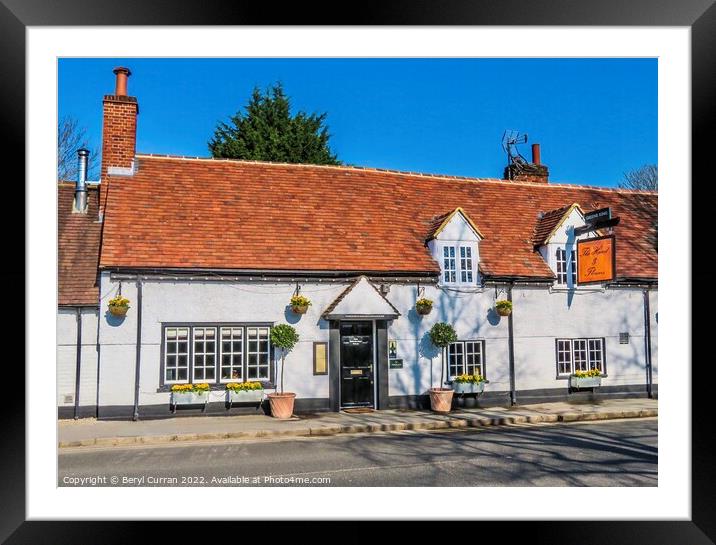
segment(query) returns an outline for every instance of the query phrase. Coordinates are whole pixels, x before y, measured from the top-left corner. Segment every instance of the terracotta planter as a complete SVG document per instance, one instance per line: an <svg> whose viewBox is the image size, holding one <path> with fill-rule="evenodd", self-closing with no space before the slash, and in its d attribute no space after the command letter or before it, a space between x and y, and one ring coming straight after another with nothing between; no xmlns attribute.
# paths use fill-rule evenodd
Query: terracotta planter
<svg viewBox="0 0 716 545"><path fill-rule="evenodd" d="M417 314L422 315L427 315L432 311L432 307L418 306L416 306L416 310Z"/></svg>
<svg viewBox="0 0 716 545"><path fill-rule="evenodd" d="M129 308L129 306L123 306L109 305L109 310L112 315L122 317L126 315Z"/></svg>
<svg viewBox="0 0 716 545"><path fill-rule="evenodd" d="M448 388L433 388L429 390L431 408L434 412L441 413L449 413L451 409L453 395L454 393L452 389Z"/></svg>
<svg viewBox="0 0 716 545"><path fill-rule="evenodd" d="M306 313L308 309L308 305L303 305L305 306L292 306L292 311L297 314L304 314Z"/></svg>
<svg viewBox="0 0 716 545"><path fill-rule="evenodd" d="M504 308L496 307L496 312L501 316L508 316L512 313L512 309L508 308Z"/></svg>
<svg viewBox="0 0 716 545"><path fill-rule="evenodd" d="M272 416L278 419L289 419L293 414L294 402L296 395L295 393L272 393L267 396L269 400Z"/></svg>

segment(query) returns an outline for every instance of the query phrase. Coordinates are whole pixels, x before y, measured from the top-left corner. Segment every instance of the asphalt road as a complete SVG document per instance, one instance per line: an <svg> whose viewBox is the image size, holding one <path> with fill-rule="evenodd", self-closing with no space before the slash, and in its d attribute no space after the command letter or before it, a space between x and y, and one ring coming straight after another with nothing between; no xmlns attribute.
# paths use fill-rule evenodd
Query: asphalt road
<svg viewBox="0 0 716 545"><path fill-rule="evenodd" d="M657 419L640 419L590 423L528 426L441 432L405 432L363 435L343 435L321 438L294 438L285 440L143 447L62 450L59 457L58 486L441 486L657 486Z"/></svg>

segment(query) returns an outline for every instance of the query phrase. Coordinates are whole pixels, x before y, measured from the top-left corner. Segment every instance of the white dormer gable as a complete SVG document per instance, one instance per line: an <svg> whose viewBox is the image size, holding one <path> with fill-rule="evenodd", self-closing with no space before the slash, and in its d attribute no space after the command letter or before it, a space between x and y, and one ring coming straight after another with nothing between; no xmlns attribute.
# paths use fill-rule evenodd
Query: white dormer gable
<svg viewBox="0 0 716 545"><path fill-rule="evenodd" d="M473 286L479 284L478 266L479 260L479 242L484 238L475 224L462 208L457 208L450 213L435 220L433 229L429 236L427 244L432 256L440 265L441 269L440 284L444 285L467 286Z"/></svg>
<svg viewBox="0 0 716 545"><path fill-rule="evenodd" d="M535 242L538 250L556 276L556 285L565 288L576 288L576 252L577 241L598 236L598 232L590 232L575 236L574 229L585 225L584 214L580 206L576 203L562 210L549 212L540 220L549 222L547 231L541 234L542 240ZM556 212L562 212L556 216L551 218L547 217Z"/></svg>

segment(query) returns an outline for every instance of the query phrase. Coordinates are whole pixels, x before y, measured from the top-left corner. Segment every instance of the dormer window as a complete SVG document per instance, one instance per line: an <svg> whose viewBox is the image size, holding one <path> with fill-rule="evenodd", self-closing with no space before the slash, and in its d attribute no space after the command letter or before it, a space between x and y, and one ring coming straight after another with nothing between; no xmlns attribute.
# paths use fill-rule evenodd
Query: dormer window
<svg viewBox="0 0 716 545"><path fill-rule="evenodd" d="M576 250L571 250L569 253L569 261L567 258L567 250L563 248L557 248L556 253L556 268L557 284L568 284L568 278L570 278L570 285L572 286L576 285Z"/></svg>
<svg viewBox="0 0 716 545"><path fill-rule="evenodd" d="M478 283L479 243L483 237L473 222L460 207L451 212L433 219L431 229L428 234L427 245L433 257L440 265L441 272L440 283L445 285L466 286L473 286Z"/></svg>

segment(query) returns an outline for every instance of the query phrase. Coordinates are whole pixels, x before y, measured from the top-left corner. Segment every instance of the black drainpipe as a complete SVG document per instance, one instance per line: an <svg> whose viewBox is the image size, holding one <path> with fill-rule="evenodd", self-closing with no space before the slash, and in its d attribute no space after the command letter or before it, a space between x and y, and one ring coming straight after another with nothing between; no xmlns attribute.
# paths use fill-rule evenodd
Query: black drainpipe
<svg viewBox="0 0 716 545"><path fill-rule="evenodd" d="M142 286L141 277L137 276L137 328L136 351L135 383L134 402L133 421L137 421L139 418L139 400L140 378L141 345L141 329L142 325L141 321L142 317Z"/></svg>
<svg viewBox="0 0 716 545"><path fill-rule="evenodd" d="M79 419L79 402L80 388L81 366L82 335L82 323L81 308L76 306L76 324L77 328L76 349L76 368L74 410L74 419Z"/></svg>
<svg viewBox="0 0 716 545"><path fill-rule="evenodd" d="M648 398L653 398L652 387L652 382L653 378L652 373L651 344L651 335L650 312L649 289L645 288L643 291L644 303L644 311L645 315L644 317L645 339L645 360L647 387L647 392Z"/></svg>
<svg viewBox="0 0 716 545"><path fill-rule="evenodd" d="M508 341L509 363L510 393L510 405L513 406L517 403L516 397L515 374L514 349L513 322L514 306L508 317ZM508 285L507 292L507 300L512 302L512 289L514 285L514 281Z"/></svg>

